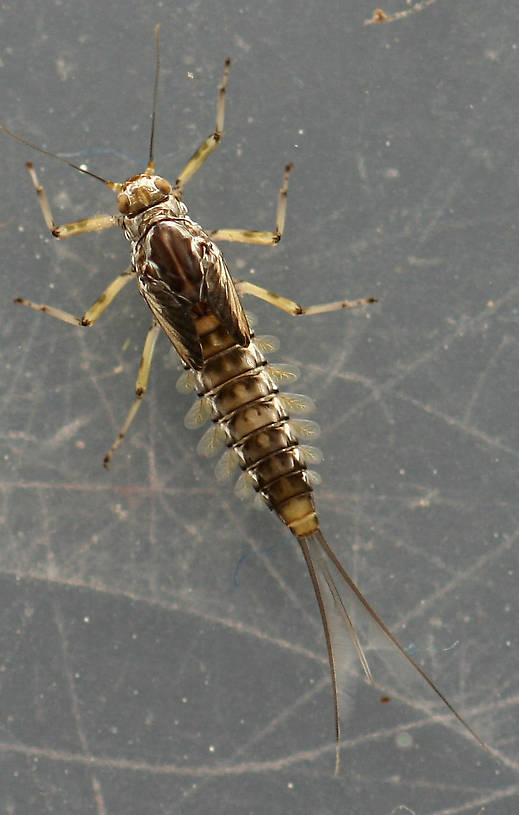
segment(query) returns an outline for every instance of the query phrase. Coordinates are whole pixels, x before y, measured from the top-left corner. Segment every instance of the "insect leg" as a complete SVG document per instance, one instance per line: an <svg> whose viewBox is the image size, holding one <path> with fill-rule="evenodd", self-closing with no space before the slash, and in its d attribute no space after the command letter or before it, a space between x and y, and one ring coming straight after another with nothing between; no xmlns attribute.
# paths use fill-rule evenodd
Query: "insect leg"
<svg viewBox="0 0 519 815"><path fill-rule="evenodd" d="M304 306L283 296L256 285L248 281L236 281L236 288L240 295L250 294L269 303L294 316L301 315L310 315L340 310L346 308L351 308L377 302L377 298L364 298L356 300L342 300L316 305Z"/></svg>
<svg viewBox="0 0 519 815"><path fill-rule="evenodd" d="M72 325L83 326L92 326L113 301L116 296L134 275L133 268L129 267L116 278L112 282L102 293L82 317L77 317L68 312L55 307L43 304L35 303L24 298L19 297L14 300L15 303L27 306L37 311L44 312L50 316Z"/></svg>
<svg viewBox="0 0 519 815"><path fill-rule="evenodd" d="M153 321L152 325L147 334L142 353L135 389L135 399L121 428L115 441L104 458L104 464L105 468L109 467L112 456L121 444L125 437L137 413L147 388L151 367L152 359L156 343L161 330L159 324Z"/></svg>
<svg viewBox="0 0 519 815"><path fill-rule="evenodd" d="M175 191L181 193L184 186L198 170L216 148L222 139L224 126L225 108L226 89L231 62L230 57L225 60L225 67L222 81L219 87L216 118L215 130L200 146L191 157L186 165L178 177L175 184Z"/></svg>
<svg viewBox="0 0 519 815"><path fill-rule="evenodd" d="M60 239L66 238L74 235L101 230L120 225L121 218L116 215L99 215L58 226L54 220L44 187L40 184L33 165L30 161L26 165L37 194L39 204L47 227L54 236Z"/></svg>
<svg viewBox="0 0 519 815"><path fill-rule="evenodd" d="M293 166L291 163L286 165L284 172L282 184L278 196L275 227L274 231L266 231L235 229L220 229L208 231L208 235L216 242L223 241L228 241L266 245L276 245L281 239L284 231L286 214L287 203L288 183L289 175Z"/></svg>

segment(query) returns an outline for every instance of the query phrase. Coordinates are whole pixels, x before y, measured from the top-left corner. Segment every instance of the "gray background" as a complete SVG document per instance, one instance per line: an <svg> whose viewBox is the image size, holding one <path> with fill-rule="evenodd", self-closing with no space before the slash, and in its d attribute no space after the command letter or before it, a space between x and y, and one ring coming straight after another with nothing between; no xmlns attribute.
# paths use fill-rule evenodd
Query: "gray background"
<svg viewBox="0 0 519 815"><path fill-rule="evenodd" d="M194 452L199 434L185 430L182 419L192 400L175 392L176 365L165 339L158 348L149 395L127 441L106 473L101 462L130 404L138 360L150 315L131 286L92 331L76 329L11 305L18 294L81 313L127 262L127 244L116 230L59 243L47 236L23 162L34 160L61 222L113 209L113 195L101 185L2 137L2 459L1 662L2 704L0 812L35 814L295 813L364 815L516 812L519 805L517 616L519 286L517 282L519 9L515 1L442 0L401 22L364 28L374 2L167 2L43 2L2 3L2 120L18 132L112 179L126 178L146 164L153 71L153 25L162 20L162 63L157 146L158 170L171 179L214 125L216 90L227 54L233 57L224 143L186 190L191 213L203 225L271 228L283 162L294 160L286 236L277 249L229 245L225 251L235 272L306 303L344 297L379 296L380 304L367 310L295 320L259 302L250 303L262 331L282 338L281 355L305 371L298 389L317 398L325 459L318 496L324 532L374 605L407 646L413 642L426 668L479 732L500 752L496 762L473 743L429 696L379 704L380 692L353 680L340 778L333 779L333 721L325 647L311 586L299 553L273 515L242 505ZM386 11L406 8L395 0Z"/></svg>

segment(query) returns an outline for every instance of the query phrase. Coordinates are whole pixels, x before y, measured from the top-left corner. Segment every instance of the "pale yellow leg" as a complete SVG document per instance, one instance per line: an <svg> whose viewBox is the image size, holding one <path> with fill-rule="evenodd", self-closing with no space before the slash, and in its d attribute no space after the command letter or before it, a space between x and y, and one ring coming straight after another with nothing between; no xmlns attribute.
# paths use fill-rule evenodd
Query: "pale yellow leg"
<svg viewBox="0 0 519 815"><path fill-rule="evenodd" d="M199 169L216 148L222 139L224 127L225 107L226 90L231 61L228 57L225 62L225 67L222 81L219 87L215 130L202 144L191 157L187 164L178 177L175 184L175 191L182 192L184 186Z"/></svg>
<svg viewBox="0 0 519 815"><path fill-rule="evenodd" d="M141 358L135 389L135 398L124 423L115 441L106 455L104 459L104 463L105 469L109 467L112 456L119 447L124 439L138 411L147 388L151 367L152 359L156 343L161 330L159 324L154 321L151 327L147 334Z"/></svg>
<svg viewBox="0 0 519 815"><path fill-rule="evenodd" d="M103 292L86 312L82 317L77 317L68 312L62 310L48 305L36 303L24 298L19 297L14 300L15 303L27 306L37 311L40 311L69 324L80 326L89 326L93 325L112 302L116 296L134 275L132 268L128 267L125 271L118 276Z"/></svg>
<svg viewBox="0 0 519 815"><path fill-rule="evenodd" d="M286 165L283 177L282 185L279 192L276 213L275 231L265 231L234 229L220 229L209 231L207 233L215 242L228 241L266 245L275 245L281 240L285 226L287 203L288 183L289 175L293 166L291 163Z"/></svg>
<svg viewBox="0 0 519 815"><path fill-rule="evenodd" d="M44 187L40 184L33 165L30 161L26 165L37 194L39 204L47 227L54 237L61 239L80 234L96 231L100 231L111 227L120 225L121 221L120 216L114 215L97 215L92 217L61 225L57 225L54 220Z"/></svg>
<svg viewBox="0 0 519 815"><path fill-rule="evenodd" d="M247 281L237 281L236 288L240 295L250 294L269 303L294 316L301 315L311 315L335 311L347 308L351 308L365 305L377 302L377 299L372 297L355 300L341 300L323 304L307 306L303 306L296 302Z"/></svg>

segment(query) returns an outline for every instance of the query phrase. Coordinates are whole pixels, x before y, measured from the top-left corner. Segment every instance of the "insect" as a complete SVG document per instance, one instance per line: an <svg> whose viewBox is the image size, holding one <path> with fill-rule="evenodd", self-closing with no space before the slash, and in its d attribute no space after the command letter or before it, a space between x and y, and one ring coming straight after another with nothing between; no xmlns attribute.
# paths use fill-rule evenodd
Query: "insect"
<svg viewBox="0 0 519 815"><path fill-rule="evenodd" d="M76 326L92 326L128 282L133 278L153 317L144 345L133 402L117 437L104 459L106 468L128 432L146 392L155 345L160 333L165 333L185 367L177 387L183 392L195 391L197 399L185 418L187 427L198 428L208 420L212 422L198 444L198 451L207 458L224 449L216 469L218 479L229 478L235 469L242 469L236 486L239 494L252 490L285 524L299 543L313 585L323 625L333 690L337 772L341 734L341 715L351 656L359 658L366 680L373 682L372 670L360 638L365 632L394 673L408 681L410 676L432 689L466 730L482 746L489 749L418 664L402 646L366 600L322 534L316 507L310 464L320 461L320 451L305 443L318 433L317 424L300 416L309 410L312 401L303 396L280 392L280 385L293 381L298 374L292 366L269 364L265 355L276 348L272 338L255 337L241 303L241 296L251 294L293 315L310 315L369 304L375 299L345 300L305 307L247 281L233 280L217 241L232 241L264 245L277 245L284 231L290 164L286 165L278 198L274 231L219 229L207 231L191 219L182 198L185 186L218 146L223 135L226 91L231 62L228 58L218 93L215 129L191 157L173 185L155 173L154 142L159 72L159 25L155 29L156 62L149 158L145 171L122 182L109 181L31 143L0 125L4 132L24 144L102 182L116 193L118 214L99 215L59 226L55 223L46 194L30 161L27 165L47 228L59 239L120 226L131 246L131 263L80 318L54 307L17 297L16 302Z"/></svg>

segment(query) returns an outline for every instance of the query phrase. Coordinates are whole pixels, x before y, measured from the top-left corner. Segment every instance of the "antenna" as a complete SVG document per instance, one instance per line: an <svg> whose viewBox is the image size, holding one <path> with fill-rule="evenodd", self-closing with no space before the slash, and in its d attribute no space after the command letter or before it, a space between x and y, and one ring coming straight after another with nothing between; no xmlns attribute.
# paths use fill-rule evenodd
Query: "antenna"
<svg viewBox="0 0 519 815"><path fill-rule="evenodd" d="M155 167L154 156L154 143L156 119L156 115L158 91L158 86L160 70L160 50L159 35L161 23L155 24L154 33L156 57L155 72L153 95L152 121L151 126L149 153L149 158L148 165L146 169L146 173L150 173L154 171Z"/></svg>
<svg viewBox="0 0 519 815"><path fill-rule="evenodd" d="M120 183L109 181L98 175L50 151L38 146L33 143L14 133L0 123L0 130L20 143L34 150L51 157L80 172L96 179L116 191L120 189Z"/></svg>

